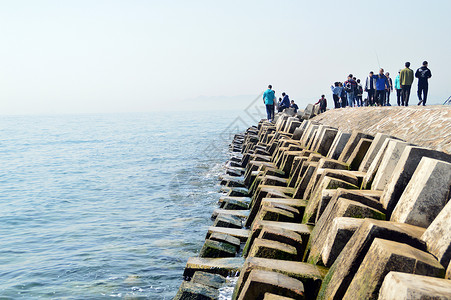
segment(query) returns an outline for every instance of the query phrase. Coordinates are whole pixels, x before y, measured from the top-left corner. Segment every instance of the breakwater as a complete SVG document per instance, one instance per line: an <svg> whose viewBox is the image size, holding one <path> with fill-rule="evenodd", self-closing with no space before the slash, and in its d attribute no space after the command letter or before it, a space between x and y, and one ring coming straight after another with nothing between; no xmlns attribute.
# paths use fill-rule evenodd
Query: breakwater
<svg viewBox="0 0 451 300"><path fill-rule="evenodd" d="M430 299L451 299L451 208L450 197L451 175L451 158L448 145L451 108L444 106L422 110L418 108L380 108L333 110L317 116L318 108L311 105L296 115L290 112L277 115L273 123L264 120L235 136L230 146L230 158L220 179L223 193L212 215L213 222L206 234L205 242L197 257L189 258L184 273L184 279L175 299ZM428 140L399 127L395 114L404 118L404 126L422 125L422 131L428 133Z"/></svg>

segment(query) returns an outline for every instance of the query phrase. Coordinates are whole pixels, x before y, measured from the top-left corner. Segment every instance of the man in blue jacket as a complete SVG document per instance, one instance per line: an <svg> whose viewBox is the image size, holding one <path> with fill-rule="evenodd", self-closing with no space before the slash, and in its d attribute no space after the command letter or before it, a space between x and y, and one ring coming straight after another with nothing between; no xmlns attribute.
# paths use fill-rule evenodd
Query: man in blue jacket
<svg viewBox="0 0 451 300"><path fill-rule="evenodd" d="M268 85L268 89L263 93L263 101L266 107L267 117L268 121L270 122L273 120L274 116L274 107L275 103L274 102L275 96L275 92L276 91L272 90L272 85Z"/></svg>
<svg viewBox="0 0 451 300"><path fill-rule="evenodd" d="M386 92L390 87L389 82L387 78L384 74L384 69L381 68L379 74L374 76L376 81L376 101L379 107L380 106L384 106L385 104L385 98Z"/></svg>
<svg viewBox="0 0 451 300"><path fill-rule="evenodd" d="M289 97L284 91L282 94L283 98L279 106L279 112L283 111L285 109L290 107L290 102Z"/></svg>

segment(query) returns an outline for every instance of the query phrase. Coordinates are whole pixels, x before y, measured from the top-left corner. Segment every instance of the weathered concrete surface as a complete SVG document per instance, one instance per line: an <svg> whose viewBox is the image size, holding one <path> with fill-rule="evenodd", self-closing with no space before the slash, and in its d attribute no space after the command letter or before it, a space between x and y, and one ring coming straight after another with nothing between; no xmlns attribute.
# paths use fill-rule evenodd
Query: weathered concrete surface
<svg viewBox="0 0 451 300"><path fill-rule="evenodd" d="M269 271L259 270L252 270L249 275L238 298L239 300L262 299L267 292L275 292L280 295L300 300L304 299L304 287L302 282L283 274Z"/></svg>
<svg viewBox="0 0 451 300"><path fill-rule="evenodd" d="M451 281L443 279L426 276L395 272L390 272L385 278L379 292L379 300L447 300L451 299Z"/></svg>
<svg viewBox="0 0 451 300"><path fill-rule="evenodd" d="M351 136L351 133L343 132L344 131L339 131L336 136L327 154L327 157L337 160L340 156L343 150Z"/></svg>
<svg viewBox="0 0 451 300"><path fill-rule="evenodd" d="M451 164L443 161L432 159L427 157L423 157L420 162L400 199L399 200L391 216L391 221L404 223L424 227L428 227L440 212L449 200L451 183Z"/></svg>
<svg viewBox="0 0 451 300"><path fill-rule="evenodd" d="M319 294L317 299L342 299L349 285L353 279L358 269L369 249L371 244L375 238L385 239L403 243L424 251L426 250L426 245L420 238L425 229L407 224L366 219L359 228L353 235L325 277Z"/></svg>
<svg viewBox="0 0 451 300"><path fill-rule="evenodd" d="M200 271L198 271L197 273L196 271L191 281L191 282L205 285L218 289L226 282L226 279L222 276L217 274L213 274Z"/></svg>
<svg viewBox="0 0 451 300"><path fill-rule="evenodd" d="M183 281L174 299L175 300L199 299L206 300L214 300L218 299L219 295L219 290L202 284L191 282Z"/></svg>
<svg viewBox="0 0 451 300"><path fill-rule="evenodd" d="M387 138L392 138L394 137L384 134L380 133L376 133L376 134L372 143L367 152L360 165L359 170L363 172L367 172L372 162L376 157L379 151L382 147L384 143Z"/></svg>
<svg viewBox="0 0 451 300"><path fill-rule="evenodd" d="M220 233L230 235L237 238L242 242L246 241L250 234L250 230L244 229L238 229L232 228L220 227L210 226L208 229L206 237L207 240L213 233Z"/></svg>
<svg viewBox="0 0 451 300"><path fill-rule="evenodd" d="M250 257L256 257L276 259L283 260L295 260L298 258L298 254L296 248L290 245L276 241L263 239L257 237L253 242L253 243L248 255Z"/></svg>
<svg viewBox="0 0 451 300"><path fill-rule="evenodd" d="M280 273L296 279L303 283L305 290L305 299L315 299L317 293L323 278L327 271L327 269L307 263L260 258L248 258L244 264L234 290L233 297L232 299L236 299L243 286L252 270L263 270Z"/></svg>
<svg viewBox="0 0 451 300"><path fill-rule="evenodd" d="M445 270L431 254L422 251L405 244L376 238L372 244L347 290L343 300L366 299L377 299L380 287L386 275L391 271L396 271L436 277L444 277Z"/></svg>
<svg viewBox="0 0 451 300"><path fill-rule="evenodd" d="M186 278L191 278L196 271L200 271L227 276L233 274L239 273L244 263L245 259L240 257L222 258L210 258L190 257L186 265L183 275Z"/></svg>
<svg viewBox="0 0 451 300"><path fill-rule="evenodd" d="M326 241L321 251L321 255L324 265L328 267L332 266L336 259L339 255L347 243L354 233L360 226L363 223L364 219L345 217L338 217L333 220L331 228L327 235Z"/></svg>
<svg viewBox="0 0 451 300"><path fill-rule="evenodd" d="M422 236L421 239L426 242L428 251L437 257L440 262L445 268L449 265L451 266L450 262L451 258L451 202L448 202L447 204L431 224L426 230Z"/></svg>
<svg viewBox="0 0 451 300"><path fill-rule="evenodd" d="M236 253L236 247L228 243L220 241L212 240L206 240L199 254L200 257L210 258L227 257L234 257Z"/></svg>
<svg viewBox="0 0 451 300"><path fill-rule="evenodd" d="M418 165L423 157L428 157L449 162L451 163L451 155L441 152L424 148L412 146L407 146L404 150L393 172L389 182L385 189L380 201L382 202L387 211L387 215L389 216L393 210L415 171Z"/></svg>
<svg viewBox="0 0 451 300"><path fill-rule="evenodd" d="M422 107L413 106L405 107L363 107L350 109L346 108L329 110L311 120L326 125L334 126L341 130L349 132L352 130L358 130L370 134L374 134L378 132L394 136L414 144L445 152L451 154L451 106L442 105Z"/></svg>

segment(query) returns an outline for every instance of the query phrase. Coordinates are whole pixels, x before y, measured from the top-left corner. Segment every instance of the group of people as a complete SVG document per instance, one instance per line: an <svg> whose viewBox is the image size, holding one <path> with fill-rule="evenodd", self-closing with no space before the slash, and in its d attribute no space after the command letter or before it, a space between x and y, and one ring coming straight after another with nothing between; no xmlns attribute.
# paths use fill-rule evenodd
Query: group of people
<svg viewBox="0 0 451 300"><path fill-rule="evenodd" d="M378 74L376 75L371 71L365 81L365 86L363 87L359 79L350 74L344 83L336 82L331 87L335 108L347 107L374 106L391 106L390 101L390 94L395 88L397 97L397 102L398 106L408 106L409 102L411 87L415 77L418 78L418 105L426 105L428 90L428 79L432 77L431 71L428 68L428 62L424 61L422 66L414 73L410 66L410 62L405 62L405 68L399 71L395 79L394 84L388 72L384 73L384 68L380 69ZM367 98L363 99L364 92L367 92Z"/></svg>
<svg viewBox="0 0 451 300"><path fill-rule="evenodd" d="M293 108L295 114L299 108L295 103L294 100L290 100L288 95L284 91L278 101L276 101L275 91L272 89L272 85L268 85L268 89L263 93L263 101L266 107L267 119L271 122L274 118L275 108L277 108L278 112L282 112L285 109L289 108Z"/></svg>

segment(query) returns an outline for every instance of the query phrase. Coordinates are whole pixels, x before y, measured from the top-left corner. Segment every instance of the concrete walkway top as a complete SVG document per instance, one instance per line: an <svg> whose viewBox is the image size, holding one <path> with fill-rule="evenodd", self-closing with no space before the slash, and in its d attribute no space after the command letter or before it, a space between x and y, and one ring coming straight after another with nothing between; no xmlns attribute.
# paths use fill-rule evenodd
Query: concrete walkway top
<svg viewBox="0 0 451 300"><path fill-rule="evenodd" d="M332 109L311 119L313 121L317 121L324 125L330 125L344 131L358 130L368 134L375 134L378 132L394 136L417 145L445 152L451 155L451 105L435 105L423 107L416 106L404 107L366 107L350 108Z"/></svg>

